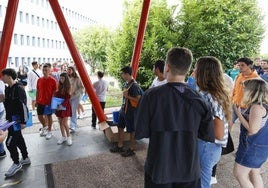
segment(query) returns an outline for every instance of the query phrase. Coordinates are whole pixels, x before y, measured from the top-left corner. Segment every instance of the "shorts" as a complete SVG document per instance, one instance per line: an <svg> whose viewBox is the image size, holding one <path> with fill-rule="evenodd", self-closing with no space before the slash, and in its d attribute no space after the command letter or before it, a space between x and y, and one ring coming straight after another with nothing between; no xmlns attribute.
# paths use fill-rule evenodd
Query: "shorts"
<svg viewBox="0 0 268 188"><path fill-rule="evenodd" d="M28 91L28 94L31 99L32 100L36 100L36 89L31 90L33 91Z"/></svg>
<svg viewBox="0 0 268 188"><path fill-rule="evenodd" d="M122 110L119 111L118 124L118 128L120 128L124 129L126 126L126 131L130 133L133 132L135 132L134 119L134 113L129 113L125 114Z"/></svg>
<svg viewBox="0 0 268 188"><path fill-rule="evenodd" d="M37 104L37 115L46 115L51 116L52 114L52 110L47 108L51 108L47 105L45 105Z"/></svg>

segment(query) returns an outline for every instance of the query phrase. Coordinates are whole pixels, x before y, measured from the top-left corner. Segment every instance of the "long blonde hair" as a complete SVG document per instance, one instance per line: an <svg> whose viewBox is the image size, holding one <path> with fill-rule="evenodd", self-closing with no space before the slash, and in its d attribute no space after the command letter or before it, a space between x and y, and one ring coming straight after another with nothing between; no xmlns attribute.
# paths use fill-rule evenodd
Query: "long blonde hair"
<svg viewBox="0 0 268 188"><path fill-rule="evenodd" d="M203 57L199 58L196 64L196 78L197 84L200 90L210 93L217 101L222 107L225 115L226 120L231 123L232 115L232 110L231 99L225 84L224 81L223 72L221 63L217 58L210 56L205 56L207 57Z"/></svg>
<svg viewBox="0 0 268 188"><path fill-rule="evenodd" d="M267 105L268 105L268 86L267 82L261 79L255 78L253 79L249 79L243 82L244 88L244 95L242 101L243 105L248 106L249 106L254 103L263 104L263 103Z"/></svg>

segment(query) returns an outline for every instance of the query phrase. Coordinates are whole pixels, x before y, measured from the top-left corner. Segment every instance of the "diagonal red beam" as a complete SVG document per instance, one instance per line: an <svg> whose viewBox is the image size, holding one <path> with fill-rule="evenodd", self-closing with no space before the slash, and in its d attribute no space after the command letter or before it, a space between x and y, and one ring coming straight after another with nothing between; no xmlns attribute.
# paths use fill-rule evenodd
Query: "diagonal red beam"
<svg viewBox="0 0 268 188"><path fill-rule="evenodd" d="M83 83L91 101L93 107L99 120L103 126L105 123L106 125L105 127L102 126L101 129L105 129L107 126L106 121L106 116L105 116L98 99L96 94L94 91L92 83L86 71L86 67L85 67L82 59L76 47L72 36L66 21L63 13L58 2L58 0L49 0L49 2L53 11L60 28L70 52L80 76Z"/></svg>
<svg viewBox="0 0 268 188"><path fill-rule="evenodd" d="M140 21L136 38L133 53L132 55L131 66L133 70L133 77L136 78L138 70L139 65L140 57L141 52L144 39L145 30L146 30L147 23L149 12L150 4L150 0L143 0L142 12L141 13Z"/></svg>
<svg viewBox="0 0 268 188"><path fill-rule="evenodd" d="M0 45L0 70L4 69L7 65L7 61L8 57L13 34L16 17L18 6L19 0L9 0L8 3L6 11L5 21L4 22L1 40Z"/></svg>

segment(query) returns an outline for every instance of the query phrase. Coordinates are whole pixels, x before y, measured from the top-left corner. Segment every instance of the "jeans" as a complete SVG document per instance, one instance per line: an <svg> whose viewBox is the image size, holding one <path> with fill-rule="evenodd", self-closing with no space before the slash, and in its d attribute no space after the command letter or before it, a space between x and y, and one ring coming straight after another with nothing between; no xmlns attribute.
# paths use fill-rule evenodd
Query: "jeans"
<svg viewBox="0 0 268 188"><path fill-rule="evenodd" d="M78 128L77 123L77 109L80 101L80 97L76 97L78 98L71 98L70 102L71 104L72 115L70 119L70 128L74 130L77 128Z"/></svg>
<svg viewBox="0 0 268 188"><path fill-rule="evenodd" d="M199 154L200 158L201 174L201 187L204 188L210 188L210 181L211 179L213 166L217 164L220 159L221 155L222 148L221 145L215 144L217 143L206 142L202 140L199 139L198 142Z"/></svg>

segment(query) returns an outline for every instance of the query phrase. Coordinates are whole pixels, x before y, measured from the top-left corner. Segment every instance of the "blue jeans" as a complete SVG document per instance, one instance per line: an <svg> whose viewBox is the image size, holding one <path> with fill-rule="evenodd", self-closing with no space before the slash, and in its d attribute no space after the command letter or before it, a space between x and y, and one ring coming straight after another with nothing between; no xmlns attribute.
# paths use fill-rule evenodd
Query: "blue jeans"
<svg viewBox="0 0 268 188"><path fill-rule="evenodd" d="M77 123L77 109L80 101L80 97L76 97L78 98L74 98L70 100L71 105L72 115L70 119L70 128L74 130L77 128L78 128Z"/></svg>
<svg viewBox="0 0 268 188"><path fill-rule="evenodd" d="M201 188L210 188L210 183L212 172L213 166L217 164L220 159L221 155L222 147L219 145L215 143L207 142L204 141L199 139L198 142L199 154L200 158L201 174Z"/></svg>

